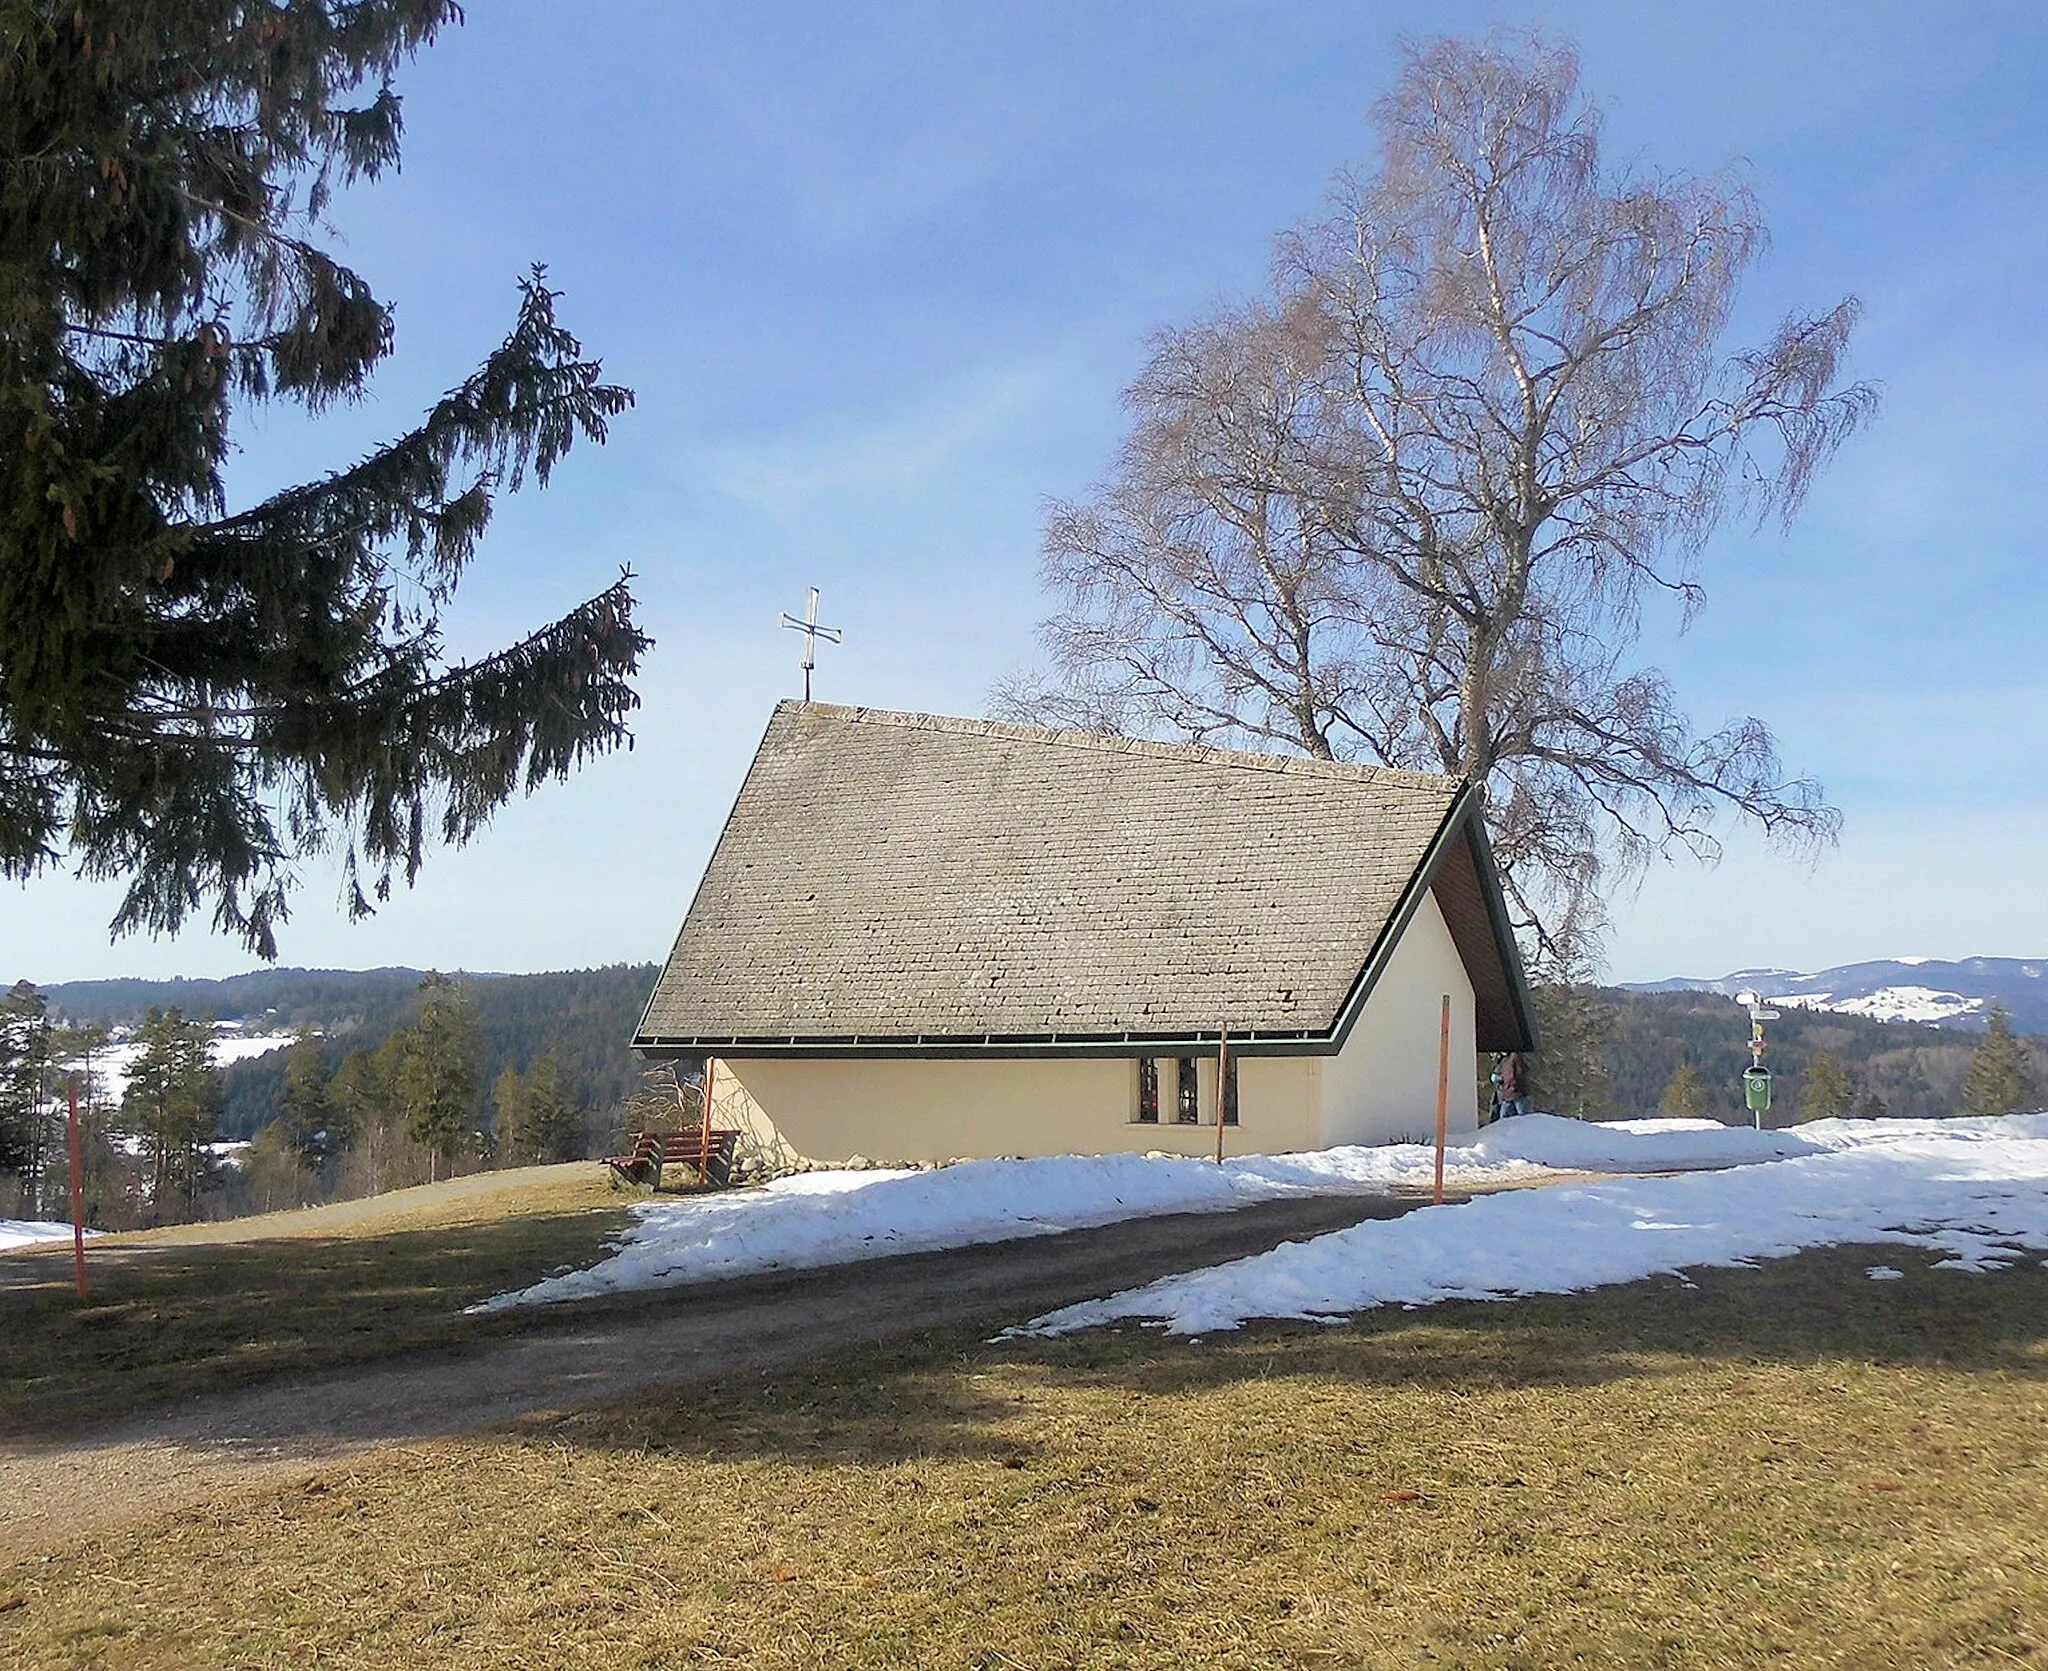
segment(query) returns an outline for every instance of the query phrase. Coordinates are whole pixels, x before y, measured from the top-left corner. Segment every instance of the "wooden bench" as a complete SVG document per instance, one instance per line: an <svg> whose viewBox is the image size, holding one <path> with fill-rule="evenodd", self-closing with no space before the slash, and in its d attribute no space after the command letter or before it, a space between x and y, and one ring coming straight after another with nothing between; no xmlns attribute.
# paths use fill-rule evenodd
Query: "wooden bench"
<svg viewBox="0 0 2048 1671"><path fill-rule="evenodd" d="M702 1183L715 1188L729 1185L740 1131L713 1127L709 1134L708 1165L703 1130L691 1127L665 1133L642 1132L629 1155L606 1157L601 1163L610 1168L618 1181L660 1187L664 1168L685 1166L694 1174L704 1164Z"/></svg>

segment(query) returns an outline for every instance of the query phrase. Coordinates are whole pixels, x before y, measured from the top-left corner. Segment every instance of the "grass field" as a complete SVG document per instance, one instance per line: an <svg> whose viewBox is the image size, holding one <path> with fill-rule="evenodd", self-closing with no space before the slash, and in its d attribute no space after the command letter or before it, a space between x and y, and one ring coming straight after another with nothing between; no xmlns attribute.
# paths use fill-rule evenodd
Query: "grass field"
<svg viewBox="0 0 2048 1671"><path fill-rule="evenodd" d="M463 1318L461 1307L561 1266L590 1264L629 1217L625 1201L592 1166L454 1182L310 1211L100 1238L89 1244L90 1300L82 1308L75 1300L69 1247L0 1257L0 1434L19 1437L76 1425L83 1411L100 1418L224 1388L482 1338L515 1325L506 1319Z"/></svg>
<svg viewBox="0 0 2048 1671"><path fill-rule="evenodd" d="M651 1402L309 1468L289 1488L182 1512L0 1572L0 1663L28 1666L785 1667L1577 1666L2004 1666L2042 1663L2048 1641L2048 1273L2037 1263L1986 1276L1936 1270L1913 1249L1852 1249L1561 1298L1371 1314L1344 1328L1266 1327L1195 1344L1137 1331L997 1346L954 1332ZM1907 1274L1880 1284L1863 1273L1879 1257Z"/></svg>

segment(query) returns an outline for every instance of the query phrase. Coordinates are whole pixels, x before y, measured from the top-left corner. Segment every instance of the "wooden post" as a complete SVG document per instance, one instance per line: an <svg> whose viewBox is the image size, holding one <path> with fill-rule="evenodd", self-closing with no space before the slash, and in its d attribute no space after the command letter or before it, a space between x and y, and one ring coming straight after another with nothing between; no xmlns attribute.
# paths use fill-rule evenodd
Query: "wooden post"
<svg viewBox="0 0 2048 1671"><path fill-rule="evenodd" d="M1226 1090L1228 1079L1228 1043L1227 1028L1219 1029L1217 1084L1215 1098L1215 1115L1217 1134L1215 1159L1218 1165L1223 1164L1225 1157L1225 1130Z"/></svg>
<svg viewBox="0 0 2048 1671"><path fill-rule="evenodd" d="M89 1296L84 1252L81 1138L78 1105L77 1077L75 1073L67 1077L69 1107L68 1124L69 1176L74 1242L75 1285L78 1297L83 1301Z"/></svg>
<svg viewBox="0 0 2048 1671"><path fill-rule="evenodd" d="M711 1122L715 1064L715 1058L707 1056L705 1062L702 1104L700 1112L700 1155L699 1168L700 1186L709 1187L708 1169L711 1150Z"/></svg>
<svg viewBox="0 0 2048 1671"><path fill-rule="evenodd" d="M1451 1028L1451 997L1445 994L1442 999L1440 1045L1440 1066L1434 1178L1434 1202L1440 1205L1444 1199L1444 1174L1447 1125Z"/></svg>

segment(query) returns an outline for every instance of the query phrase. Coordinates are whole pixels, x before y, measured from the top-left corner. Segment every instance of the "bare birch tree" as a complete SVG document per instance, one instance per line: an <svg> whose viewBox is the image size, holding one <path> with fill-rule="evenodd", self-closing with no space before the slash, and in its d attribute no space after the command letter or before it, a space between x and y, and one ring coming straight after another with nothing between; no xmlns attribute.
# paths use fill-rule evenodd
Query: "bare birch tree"
<svg viewBox="0 0 2048 1671"><path fill-rule="evenodd" d="M1819 467L1876 404L1872 389L1838 379L1857 304L1784 320L1759 348L1723 350L1740 278L1766 242L1757 204L1735 178L1602 173L1598 122L1568 48L1498 39L1420 49L1374 115L1382 149L1374 172L1338 176L1327 214L1278 240L1270 295L1162 336L1126 398L1133 424L1110 476L1085 503L1055 505L1045 540L1045 578L1067 607L1040 627L1051 674L1012 680L993 699L1009 717L1285 748L1468 776L1487 783L1490 825L1520 924L1548 966L1579 966L1599 930L1601 885L1676 847L1712 859L1715 815L1732 810L1794 845L1831 841L1839 821L1813 781L1787 775L1759 719L1699 735L1661 672L1628 664L1646 595L1674 594L1688 620L1701 600L1697 553L1724 516L1789 520Z"/></svg>

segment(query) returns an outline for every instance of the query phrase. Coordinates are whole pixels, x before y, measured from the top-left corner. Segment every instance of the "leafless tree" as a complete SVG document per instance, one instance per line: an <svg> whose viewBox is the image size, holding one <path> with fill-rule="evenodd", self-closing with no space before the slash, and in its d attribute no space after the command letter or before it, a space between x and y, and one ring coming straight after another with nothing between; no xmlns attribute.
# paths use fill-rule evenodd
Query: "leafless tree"
<svg viewBox="0 0 2048 1671"><path fill-rule="evenodd" d="M1871 388L1837 380L1857 304L1785 320L1761 347L1730 353L1721 347L1741 276L1766 241L1756 202L1735 178L1602 174L1597 111L1580 95L1575 54L1536 39L1441 42L1412 53L1399 83L1373 112L1382 148L1375 172L1339 175L1327 215L1279 239L1270 295L1162 336L1126 398L1133 424L1110 477L1086 503L1055 505L1045 540L1045 577L1067 607L1040 627L1051 673L1010 680L992 699L1008 717L1259 744L1466 775L1488 784L1491 829L1521 924L1545 962L1581 967L1601 924L1600 887L1675 846L1712 859L1715 814L1731 809L1795 845L1831 841L1840 821L1812 780L1787 777L1761 720L1698 735L1661 672L1628 665L1646 595L1675 594L1687 620L1701 601L1696 556L1724 515L1790 519L1818 467L1876 404Z"/></svg>

